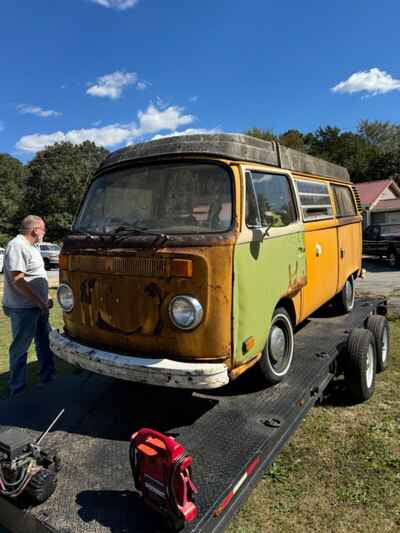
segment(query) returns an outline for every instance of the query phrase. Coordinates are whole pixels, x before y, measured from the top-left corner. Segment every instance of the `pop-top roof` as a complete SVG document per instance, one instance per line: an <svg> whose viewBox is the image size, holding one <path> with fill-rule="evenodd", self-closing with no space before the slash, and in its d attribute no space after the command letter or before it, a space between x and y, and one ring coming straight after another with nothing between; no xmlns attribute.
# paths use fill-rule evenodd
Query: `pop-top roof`
<svg viewBox="0 0 400 533"><path fill-rule="evenodd" d="M122 163L150 159L156 159L182 155L201 155L221 157L226 159L264 164L293 171L331 178L348 182L350 178L347 169L338 165L316 158L290 148L285 147L276 142L268 141L240 134L198 134L190 135L174 136L129 146L114 152L107 157L100 167L100 172L110 166Z"/></svg>

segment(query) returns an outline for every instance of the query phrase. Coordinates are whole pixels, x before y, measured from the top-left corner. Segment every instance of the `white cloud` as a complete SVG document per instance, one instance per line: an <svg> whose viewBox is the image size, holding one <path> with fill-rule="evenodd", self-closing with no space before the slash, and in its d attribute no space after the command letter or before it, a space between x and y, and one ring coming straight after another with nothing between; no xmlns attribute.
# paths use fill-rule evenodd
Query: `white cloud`
<svg viewBox="0 0 400 533"><path fill-rule="evenodd" d="M183 115L183 108L171 106L164 110L160 110L151 103L145 112L139 111L138 116L139 127L135 123L123 124L114 124L97 128L79 129L66 132L59 131L48 134L34 134L23 136L16 144L17 149L27 152L34 153L58 142L70 142L74 144L78 144L87 140L92 141L101 146L108 147L114 147L123 143L128 143L132 142L137 138L147 134L165 130L175 131L179 126L189 124L195 120L193 115Z"/></svg>
<svg viewBox="0 0 400 533"><path fill-rule="evenodd" d="M141 90L139 91L145 90L148 86L149 84L147 82L139 81L136 86L137 90Z"/></svg>
<svg viewBox="0 0 400 533"><path fill-rule="evenodd" d="M174 106L170 106L164 110L160 110L152 104L150 104L145 112L139 111L138 115L140 128L143 133L152 133L157 131L166 130L175 131L180 126L192 123L196 118L192 115L182 115L183 108Z"/></svg>
<svg viewBox="0 0 400 533"><path fill-rule="evenodd" d="M220 133L221 130L217 128L212 129L208 130L209 129L194 128L190 128L183 131L178 131L180 132L175 131L169 134L164 135L158 134L153 137L152 136L152 140L155 140L163 138L179 136L185 135L202 134L213 134Z"/></svg>
<svg viewBox="0 0 400 533"><path fill-rule="evenodd" d="M62 114L63 113L52 110L45 110L38 106L28 105L24 104L20 104L16 106L17 110L22 114L32 114L43 118L56 117L62 116Z"/></svg>
<svg viewBox="0 0 400 533"><path fill-rule="evenodd" d="M345 93L351 94L364 91L372 95L383 94L396 90L400 90L400 80L395 79L389 74L384 71L382 71L378 68L372 68L368 71L362 71L352 74L347 80L343 81L330 89L334 92Z"/></svg>
<svg viewBox="0 0 400 533"><path fill-rule="evenodd" d="M109 8L117 9L122 11L127 9L132 8L138 3L138 0L91 0L92 2L104 7Z"/></svg>
<svg viewBox="0 0 400 533"><path fill-rule="evenodd" d="M104 97L108 97L112 99L118 99L121 95L125 87L135 85L137 81L137 74L133 72L114 71L114 72L97 78L97 83L92 85L87 89L86 93L92 96Z"/></svg>

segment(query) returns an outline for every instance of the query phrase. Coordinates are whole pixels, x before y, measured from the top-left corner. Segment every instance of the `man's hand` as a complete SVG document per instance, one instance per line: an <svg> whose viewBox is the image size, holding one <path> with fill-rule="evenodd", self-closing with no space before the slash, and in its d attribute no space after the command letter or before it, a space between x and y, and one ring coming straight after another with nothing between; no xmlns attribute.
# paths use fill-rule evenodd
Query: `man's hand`
<svg viewBox="0 0 400 533"><path fill-rule="evenodd" d="M42 314L44 315L48 315L50 307L49 302L46 302L40 301L39 306Z"/></svg>

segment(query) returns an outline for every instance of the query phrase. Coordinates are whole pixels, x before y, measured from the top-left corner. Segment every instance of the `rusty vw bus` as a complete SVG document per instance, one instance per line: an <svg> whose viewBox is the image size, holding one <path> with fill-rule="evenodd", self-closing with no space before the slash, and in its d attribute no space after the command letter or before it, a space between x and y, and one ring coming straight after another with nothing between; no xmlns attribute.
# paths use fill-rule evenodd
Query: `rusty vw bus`
<svg viewBox="0 0 400 533"><path fill-rule="evenodd" d="M283 379L290 369L294 351L293 328L326 302L331 301L342 311L349 312L354 304L354 280L361 272L361 220L356 193L350 182L346 169L269 142L237 134L218 134L172 137L127 147L112 154L102 164L89 186L70 234L65 240L60 259L60 284L57 298L63 310L64 332L51 332L51 348L62 359L94 372L136 382L187 388L214 388L224 385L255 364L266 383L275 383Z"/></svg>

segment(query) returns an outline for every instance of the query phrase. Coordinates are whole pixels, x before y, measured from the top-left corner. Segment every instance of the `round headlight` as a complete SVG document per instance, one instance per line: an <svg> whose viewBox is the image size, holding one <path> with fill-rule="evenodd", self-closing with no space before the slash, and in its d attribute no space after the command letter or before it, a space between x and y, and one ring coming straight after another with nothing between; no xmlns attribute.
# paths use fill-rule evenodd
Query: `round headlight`
<svg viewBox="0 0 400 533"><path fill-rule="evenodd" d="M180 295L172 299L169 305L169 314L173 324L180 329L189 330L193 329L199 325L203 316L203 310L202 306L198 300L190 296Z"/></svg>
<svg viewBox="0 0 400 533"><path fill-rule="evenodd" d="M61 283L57 291L57 298L58 302L61 307L65 312L69 312L73 309L74 305L74 299L73 292L70 286L65 283Z"/></svg>

